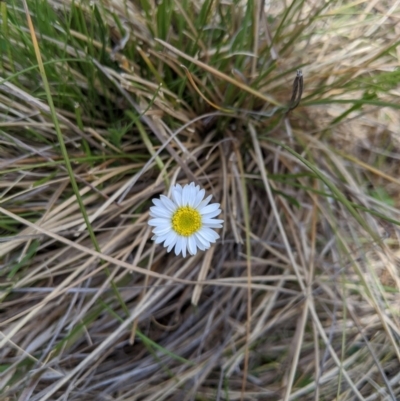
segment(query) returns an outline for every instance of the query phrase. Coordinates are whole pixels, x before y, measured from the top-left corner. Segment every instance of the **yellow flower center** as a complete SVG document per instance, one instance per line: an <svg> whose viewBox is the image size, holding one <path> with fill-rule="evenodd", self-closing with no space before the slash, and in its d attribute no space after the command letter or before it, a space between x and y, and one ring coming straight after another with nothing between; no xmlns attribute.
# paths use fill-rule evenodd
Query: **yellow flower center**
<svg viewBox="0 0 400 401"><path fill-rule="evenodd" d="M201 228L202 224L201 214L195 209L189 206L180 206L175 212L172 217L172 227L175 232L180 235L186 237L190 236L196 232Z"/></svg>

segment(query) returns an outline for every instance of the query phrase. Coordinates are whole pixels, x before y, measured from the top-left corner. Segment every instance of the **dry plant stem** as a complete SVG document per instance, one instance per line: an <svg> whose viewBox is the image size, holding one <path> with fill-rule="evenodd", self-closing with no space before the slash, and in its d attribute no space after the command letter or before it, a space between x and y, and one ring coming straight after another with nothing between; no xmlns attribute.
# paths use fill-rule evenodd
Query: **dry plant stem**
<svg viewBox="0 0 400 401"><path fill-rule="evenodd" d="M363 338L365 344L374 361L375 365L376 365L388 391L390 395L391 399L395 400L396 398L391 385L387 378L385 373L379 361L368 340L363 332L363 330L353 309L352 306L349 306L348 310L361 335Z"/></svg>
<svg viewBox="0 0 400 401"><path fill-rule="evenodd" d="M45 90L50 111L53 119L55 131L56 131L59 144L63 156L74 193L84 220L86 224L89 234L94 246L99 253L100 249L94 232L89 221L85 207L79 194L79 190L74 175L60 128L51 94L49 85L42 59L36 36L30 15L28 6L25 0L23 2L23 3L26 16L35 53L38 63L38 65ZM113 282L111 282L118 299L119 294ZM104 269L109 275L107 268Z"/></svg>
<svg viewBox="0 0 400 401"><path fill-rule="evenodd" d="M283 400L288 401L292 392L292 389L296 372L298 367L299 357L303 342L305 328L308 317L308 303L313 298L307 297L303 306L303 313L299 317L297 321L296 333L293 338L294 352L291 352L292 364L289 373L285 379L285 383L286 391Z"/></svg>
<svg viewBox="0 0 400 401"><path fill-rule="evenodd" d="M136 265L138 264L143 252L146 243L146 239L147 239L150 233L150 227L145 227L142 231L142 235L139 236L139 238L142 238L139 247L132 264ZM138 318L133 323L129 341L133 345L135 337L138 324ZM149 280L149 276L145 277L143 292L140 294L139 301L145 296L146 290L148 286ZM151 264L153 257L149 257L149 261L146 269L150 270ZM152 250L152 256L153 256L155 247L155 245ZM129 254L127 251L126 258ZM132 250L134 247L132 244Z"/></svg>
<svg viewBox="0 0 400 401"><path fill-rule="evenodd" d="M253 19L254 23L253 32L253 56L252 60L251 73L252 77L255 77L258 56L258 52L260 45L260 33L259 35L260 28L261 8L264 4L264 0L256 0L255 4L254 5L254 14Z"/></svg>
<svg viewBox="0 0 400 401"><path fill-rule="evenodd" d="M94 63L110 81L114 83L117 88L125 98L138 113L146 124L152 131L163 145L166 139L162 134L156 127L155 123L150 118L145 115L142 115L142 111L138 104L136 104L126 90L120 86L107 70L95 60L93 60ZM167 143L166 148L170 154L171 154L185 172L189 180L197 183L197 179L187 167L186 165L171 146Z"/></svg>
<svg viewBox="0 0 400 401"><path fill-rule="evenodd" d="M268 103L272 104L276 106L283 107L276 100L255 90L248 86L243 84L227 75L226 75L202 62L191 57L175 48L166 42L159 39L155 39L167 49L187 60L197 65L206 71L211 73L221 79L227 82L231 83L241 89L263 100Z"/></svg>
<svg viewBox="0 0 400 401"><path fill-rule="evenodd" d="M284 243L290 262L292 265L299 282L299 284L303 292L305 292L305 285L302 278L300 274L299 268L296 262L290 246L287 239L286 233L283 227L276 205L275 201L272 194L263 163L262 159L261 150L256 136L256 132L253 126L249 123L249 129L252 139L254 148L256 152L258 165L267 194L275 217L280 231L283 239Z"/></svg>
<svg viewBox="0 0 400 401"><path fill-rule="evenodd" d="M36 98L21 90L21 89L9 82L3 82L2 85L6 86L11 94L16 96L27 102L27 103L49 115L51 114L50 108L46 105L41 102ZM59 122L64 124L68 127L74 131L81 137L88 141L91 145L100 150L104 150L103 149L100 144L99 144L90 137L80 130L66 118L59 114L58 113L57 118Z"/></svg>
<svg viewBox="0 0 400 401"><path fill-rule="evenodd" d="M27 145L15 138L11 139L20 146L29 150L32 151L32 154L37 154L43 157L43 159L53 162L54 161L51 157L47 156L44 154L39 150L39 151ZM100 191L91 184L78 175L75 175L76 179L86 185L106 199L108 198ZM67 172L67 170L64 166L60 165L60 169ZM2 134L8 136L10 136L6 133Z"/></svg>
<svg viewBox="0 0 400 401"><path fill-rule="evenodd" d="M198 277L198 281L200 282L205 280L209 271L212 258L214 254L215 247L212 247L206 254L202 263ZM197 284L194 288L191 301L194 306L197 306L202 292L203 287L201 284Z"/></svg>
<svg viewBox="0 0 400 401"><path fill-rule="evenodd" d="M318 206L318 201L314 193L310 195L313 201L312 214L311 239L310 237L311 246L308 263L310 267L309 270L309 274L307 282L307 289L309 294L313 293L312 292L312 288L314 279L315 268L314 259L315 261L316 243L317 236ZM315 358L315 362L316 370L315 375L318 383L320 376L319 363L320 359L319 344L318 337L318 333L314 322L312 322L313 338L314 342ZM317 384L315 392L315 401L318 401L320 396L320 386ZM318 183L314 180L313 187L315 191L318 187Z"/></svg>
<svg viewBox="0 0 400 401"><path fill-rule="evenodd" d="M158 298L159 298L161 290L150 290L142 300L137 306L134 311L131 311L131 315L120 325L120 327L101 344L98 347L95 352L93 352L87 357L70 372L57 382L57 383L45 396L40 399L43 401L45 401L66 383L70 381L74 376L75 374L79 372L106 349L115 339L119 337L140 314L142 310L145 310L147 306L151 303L157 302Z"/></svg>
<svg viewBox="0 0 400 401"><path fill-rule="evenodd" d="M270 188L262 161L261 151L257 140L256 133L253 127L249 124L249 129L252 136L253 143L258 157L259 165L260 170L267 193L270 202L276 219L285 243L286 250L290 259L293 268L298 278L299 284L307 299L306 287L300 276L298 267L295 261L287 240L286 234L281 223ZM328 347L332 357L339 366L340 362L330 344L329 343L316 314L314 309L311 304L308 304L312 318L316 321L319 332ZM343 374L354 393L362 399L362 397L347 373L344 370Z"/></svg>
<svg viewBox="0 0 400 401"><path fill-rule="evenodd" d="M98 252L84 246L78 244L47 230L28 221L12 213L1 207L0 208L0 212L7 216L11 217L17 221L30 227L36 231L38 231L56 240L80 251L85 254L92 255L93 258L100 258L114 265L123 267L131 271L152 277L172 281L179 283L192 285L203 284L203 285L215 283L217 285L225 285L225 280L222 279L218 280L209 280L202 282L175 278L139 267ZM260 286L252 284L252 288L259 288L272 289L275 287L264 286L266 285ZM59 292L65 286L72 280L72 276L68 281L63 283L63 286L59 286ZM235 280L227 279L226 281L226 285L231 286ZM55 296L59 295L59 293L53 295L50 299ZM247 288L245 284L242 287ZM103 267L99 267L98 271ZM95 272L90 273L95 275ZM247 282L247 279L243 280Z"/></svg>
<svg viewBox="0 0 400 401"><path fill-rule="evenodd" d="M227 109L221 107L214 103L206 97L198 87L193 78L191 73L189 71L185 66L181 64L180 67L184 69L186 75L191 84L200 97L204 100L211 106L215 109L216 109L222 112L229 113L230 111L231 110Z"/></svg>
<svg viewBox="0 0 400 401"><path fill-rule="evenodd" d="M41 363L32 355L21 348L11 340L9 339L7 339L7 343L11 344L11 346L19 351L24 355L30 359L37 363L40 363L43 367L45 364L46 363ZM56 375L61 375L61 373L56 370L52 368L49 369ZM0 334L3 339L4 339L7 337L4 333L0 331Z"/></svg>
<svg viewBox="0 0 400 401"><path fill-rule="evenodd" d="M69 215L74 211L79 209L78 205L74 203L75 197L73 194L70 198L63 202L51 211L48 215L45 224L48 229L60 232L68 229L70 225L75 226L76 222L72 223L66 220L66 225L60 227L60 218ZM0 255L4 255L17 247L23 240L17 238L7 243L3 244L0 248ZM110 174L106 174L93 184L96 186L116 175L131 168L128 166L116 169ZM79 192L81 197L89 192L89 188L85 187ZM22 232L25 234L31 233L31 230L27 229ZM84 202L86 204L91 201L91 198L86 198ZM113 189L114 188L110 187L106 189L112 193ZM6 198L4 202L8 201L13 198ZM110 199L108 204L113 204ZM82 221L82 217L79 217L81 221Z"/></svg>
<svg viewBox="0 0 400 401"><path fill-rule="evenodd" d="M251 262L251 258L252 250L250 240L250 226L249 205L246 184L244 177L244 168L240 153L236 147L235 151L237 159L241 180L241 194L246 233L246 257L247 289L247 308L246 331L245 348L244 363L242 383L241 394L241 400L245 399L246 383L248 379L249 349L249 345L252 321L252 304L251 306L252 298L251 283L252 279Z"/></svg>
<svg viewBox="0 0 400 401"><path fill-rule="evenodd" d="M388 327L390 321L387 316L385 311L382 310L379 303L374 295L370 290L368 284L365 280L364 275L362 269L358 260L354 259L345 239L339 234L337 234L338 238L341 242L349 256L351 262L360 278L360 281L363 283L366 297L368 298L375 310L381 321L383 327L387 333L388 337L393 344L393 348L399 361L400 361L400 350L393 335L392 328ZM399 334L399 330L400 329L396 328L397 334ZM328 216L325 217L329 220Z"/></svg>

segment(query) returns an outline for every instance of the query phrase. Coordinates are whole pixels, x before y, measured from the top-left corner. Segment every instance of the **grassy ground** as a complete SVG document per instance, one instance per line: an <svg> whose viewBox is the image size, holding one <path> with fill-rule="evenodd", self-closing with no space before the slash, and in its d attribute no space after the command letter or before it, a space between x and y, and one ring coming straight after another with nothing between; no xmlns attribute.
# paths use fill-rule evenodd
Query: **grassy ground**
<svg viewBox="0 0 400 401"><path fill-rule="evenodd" d="M399 1L290 1L182 0L20 1L1 2L0 65L0 266L0 388L1 400L158 400L400 400L399 239L400 204L399 29L400 7ZM183 259L154 244L147 221L152 198L167 193L171 184L199 183L222 206L224 223L219 242L208 251ZM298 108L290 99L299 95L298 68L304 75L304 92Z"/></svg>

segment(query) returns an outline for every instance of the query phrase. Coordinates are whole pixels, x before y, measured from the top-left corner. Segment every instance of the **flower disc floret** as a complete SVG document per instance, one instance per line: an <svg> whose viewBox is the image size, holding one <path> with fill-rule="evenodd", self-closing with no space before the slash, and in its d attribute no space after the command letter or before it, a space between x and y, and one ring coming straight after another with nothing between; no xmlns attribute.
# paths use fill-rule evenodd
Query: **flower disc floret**
<svg viewBox="0 0 400 401"><path fill-rule="evenodd" d="M211 195L204 199L205 194L205 190L192 183L183 187L178 184L171 188L171 198L161 195L159 199L152 199L154 206L150 208L150 216L149 225L154 227L152 239L157 243L162 243L169 253L174 248L176 256L181 253L185 258L187 250L192 255L197 254L197 249L204 250L209 249L211 245L220 237L213 229L222 227L223 220L214 218L221 213L220 206L218 203L209 204L211 199Z"/></svg>
<svg viewBox="0 0 400 401"><path fill-rule="evenodd" d="M202 225L202 220L201 215L199 211L189 206L184 206L178 208L175 212L172 217L172 227L175 232L181 236L188 237L199 231Z"/></svg>

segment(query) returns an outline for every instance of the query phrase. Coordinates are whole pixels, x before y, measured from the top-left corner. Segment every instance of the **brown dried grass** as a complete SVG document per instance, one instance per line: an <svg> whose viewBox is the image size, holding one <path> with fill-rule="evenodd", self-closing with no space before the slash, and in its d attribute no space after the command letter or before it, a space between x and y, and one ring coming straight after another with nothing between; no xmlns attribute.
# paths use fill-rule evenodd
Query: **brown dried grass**
<svg viewBox="0 0 400 401"><path fill-rule="evenodd" d="M2 178L0 212L4 220L0 252L2 259L0 386L4 399L37 400L369 400L395 400L400 397L399 302L399 220L398 135L397 85L380 92L377 99L386 105L368 104L364 86L353 84L398 66L397 39L400 8L386 2L332 3L315 18L318 2L302 1L290 16L294 20L268 49L287 8L281 1L262 9L263 2L255 2L262 17L255 25L261 33L253 45L254 54L267 52L278 67L256 85L250 86L259 73L255 57L249 57L244 71L235 71L234 60L223 71L217 68L207 36L199 38L200 53L195 58L180 48L172 25L168 43L156 40L156 7L152 8L153 26L131 1L101 1L99 9L115 46L106 49L116 68L94 61L99 72L93 81L71 62L69 69L80 92L81 123L71 108L57 108L57 115L82 200L99 247L94 246L56 142L56 133L46 100L23 74L17 82L10 79L0 86L2 121L0 125ZM206 253L182 259L151 243L147 218L151 198L167 192L170 183L198 182L221 203L225 222L220 241ZM93 91L117 113L145 113L129 127L118 145L109 132L110 116L98 105L85 115ZM302 105L289 115L273 108L289 100L294 68L304 64L305 88ZM207 22L219 25L217 7L233 9L232 30L239 29L247 7L228 1L211 3L216 14ZM166 68L184 81L183 62L191 71L190 75L207 99L222 109L214 111L188 80L180 88L167 81ZM172 3L186 24L185 35L194 38L197 28L191 18L200 13L201 3L191 2L193 9L185 11L179 3ZM67 57L82 57L82 49L43 35L42 41L65 49ZM335 118L350 110L344 99L357 99L363 104L336 122ZM3 79L13 73L12 62L6 52L3 56ZM384 189L394 204L376 198L370 188ZM232 105L225 102L234 85L236 93L247 95ZM130 58L125 48L131 39L138 43L136 58ZM90 20L93 9L85 2L75 5ZM70 1L52 1L51 8L73 7ZM115 25L117 17L129 33L124 39ZM228 45L221 50L221 58L233 58ZM71 37L86 40L79 31L70 31ZM101 42L92 42L94 49L101 49ZM235 115L225 107L236 107ZM288 48L286 42L298 36Z"/></svg>

